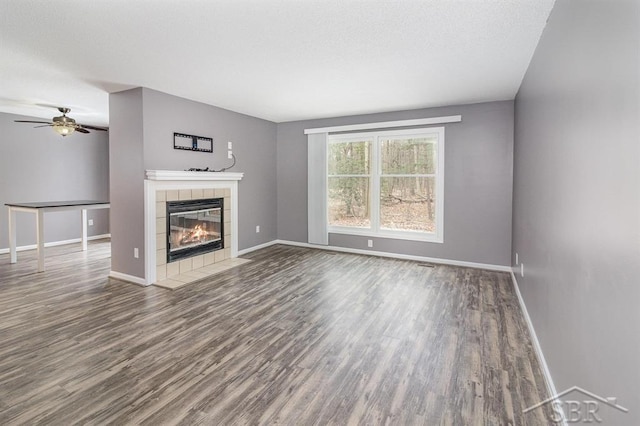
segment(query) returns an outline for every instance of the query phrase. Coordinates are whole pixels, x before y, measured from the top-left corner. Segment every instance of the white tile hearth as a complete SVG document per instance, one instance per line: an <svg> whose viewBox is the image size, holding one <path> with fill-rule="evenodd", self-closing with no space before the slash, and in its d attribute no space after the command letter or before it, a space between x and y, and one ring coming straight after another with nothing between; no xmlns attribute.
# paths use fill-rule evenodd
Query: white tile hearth
<svg viewBox="0 0 640 426"><path fill-rule="evenodd" d="M156 282L155 285L161 287L173 290L194 282L199 281L205 278L211 278L215 275L246 263L251 262L249 259L234 258L224 260L218 263L194 269L188 272L180 273L169 278L160 279L160 276L156 277L161 281Z"/></svg>

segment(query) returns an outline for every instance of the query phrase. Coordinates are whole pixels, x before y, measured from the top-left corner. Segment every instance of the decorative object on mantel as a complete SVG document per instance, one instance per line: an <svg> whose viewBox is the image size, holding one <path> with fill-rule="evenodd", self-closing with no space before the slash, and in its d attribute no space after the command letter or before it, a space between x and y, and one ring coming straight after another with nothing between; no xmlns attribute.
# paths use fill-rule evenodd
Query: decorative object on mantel
<svg viewBox="0 0 640 426"><path fill-rule="evenodd" d="M89 130L107 131L108 129L104 127L101 127L79 124L72 118L65 115L70 112L70 108L60 107L56 108L62 113L62 116L54 117L51 122L24 120L14 120L14 122L44 124L40 126L36 126L33 128L44 127L53 127L54 131L64 137L76 131L87 134L90 133Z"/></svg>
<svg viewBox="0 0 640 426"><path fill-rule="evenodd" d="M174 149L197 151L198 152L213 152L213 139L211 138L180 133L174 133Z"/></svg>
<svg viewBox="0 0 640 426"><path fill-rule="evenodd" d="M196 172L210 172L219 173L224 172L230 169L235 166L236 162L236 158L234 154L230 154L232 157L233 161L231 165L227 167L218 170L210 169L209 167L203 168L205 169L199 168L193 168L185 169L185 171Z"/></svg>

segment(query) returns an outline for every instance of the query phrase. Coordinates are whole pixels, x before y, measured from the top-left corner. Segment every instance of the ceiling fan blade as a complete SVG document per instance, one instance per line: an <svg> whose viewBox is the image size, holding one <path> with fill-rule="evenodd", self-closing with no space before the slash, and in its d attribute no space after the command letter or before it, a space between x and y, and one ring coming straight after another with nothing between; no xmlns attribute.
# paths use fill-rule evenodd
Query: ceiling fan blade
<svg viewBox="0 0 640 426"><path fill-rule="evenodd" d="M90 133L89 131L81 127L76 127L75 131L76 130L78 132L86 134Z"/></svg>
<svg viewBox="0 0 640 426"><path fill-rule="evenodd" d="M108 129L109 128L93 126L89 125L79 124L77 124L83 128L92 130L107 131Z"/></svg>
<svg viewBox="0 0 640 426"><path fill-rule="evenodd" d="M52 124L44 124L46 125L34 126L34 128L49 127L54 125Z"/></svg>
<svg viewBox="0 0 640 426"><path fill-rule="evenodd" d="M50 122L38 121L20 120L13 120L16 122L25 123L29 123L46 124L51 124Z"/></svg>

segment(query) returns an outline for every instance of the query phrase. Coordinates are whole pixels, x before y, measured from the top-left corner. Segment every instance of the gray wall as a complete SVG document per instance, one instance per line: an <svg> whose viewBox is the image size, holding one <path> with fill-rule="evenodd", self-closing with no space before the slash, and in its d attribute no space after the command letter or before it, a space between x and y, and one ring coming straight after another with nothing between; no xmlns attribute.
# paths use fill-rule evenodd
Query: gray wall
<svg viewBox="0 0 640 426"><path fill-rule="evenodd" d="M374 249L367 249L367 237L330 234L329 245L497 265L509 265L511 242L513 129L513 101L497 102L397 112L283 123L278 124L278 239L307 242L307 139L303 129L339 125L443 116L461 114L463 122L445 125L445 193L444 244L374 238Z"/></svg>
<svg viewBox="0 0 640 426"><path fill-rule="evenodd" d="M93 132L89 134L73 134L64 138L55 133L49 128L33 128L37 124L15 123L14 120L27 120L48 121L39 118L0 113L0 207L0 249L8 249L7 213L4 204L8 202L59 201L78 199L108 199L109 186L108 137L105 132ZM52 242L79 238L81 234L80 212L57 212L45 214L45 242ZM17 246L36 244L35 215L27 213L17 213ZM94 225L88 228L89 236L109 233L109 210L89 210L88 217L94 220ZM51 117L58 114L52 108Z"/></svg>
<svg viewBox="0 0 640 426"><path fill-rule="evenodd" d="M575 384L600 395L618 397L618 402L633 411L624 416L603 407L600 414L610 424L640 424L640 89L639 85L640 9L638 1L576 1L558 0L550 18L516 99L513 248L525 266L525 276L517 278L558 392Z"/></svg>
<svg viewBox="0 0 640 426"><path fill-rule="evenodd" d="M144 201L143 116L142 89L138 88L110 94L109 99L110 128L109 136L111 223L111 270L143 278L144 274ZM139 249L139 259L133 257L134 247Z"/></svg>
<svg viewBox="0 0 640 426"><path fill-rule="evenodd" d="M239 183L239 227L238 244L240 250L277 239L276 160L276 123L144 88L144 169L182 170L194 167L219 169L231 165L232 161L227 158L227 142L232 141L237 163L229 172L244 172L244 177ZM214 138L214 153L203 153L177 150L173 149L173 132L180 132ZM256 225L260 225L260 233L255 233Z"/></svg>
<svg viewBox="0 0 640 426"><path fill-rule="evenodd" d="M239 250L274 240L277 236L276 124L263 120L145 88L139 88L110 95L110 124L112 140L112 263L112 270L139 277L144 277L144 222L143 189L144 171L148 169L173 170L184 170L192 167L220 169L231 164L227 157L227 141L233 142L233 151L237 158L237 165L229 172L245 172L244 178L239 182ZM189 152L173 149L173 132L179 132L214 138L214 153ZM140 259L133 259L133 247L140 248ZM260 234L255 232L257 224L261 230Z"/></svg>

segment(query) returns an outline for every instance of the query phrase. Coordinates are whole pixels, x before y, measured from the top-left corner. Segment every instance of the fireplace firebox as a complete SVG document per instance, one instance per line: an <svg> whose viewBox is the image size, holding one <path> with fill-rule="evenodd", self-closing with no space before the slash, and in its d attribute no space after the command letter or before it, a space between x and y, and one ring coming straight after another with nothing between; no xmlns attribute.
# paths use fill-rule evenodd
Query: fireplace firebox
<svg viewBox="0 0 640 426"><path fill-rule="evenodd" d="M224 249L224 220L223 216L224 212L223 198L181 201L171 201L166 203L167 209L167 263L212 251Z"/></svg>

